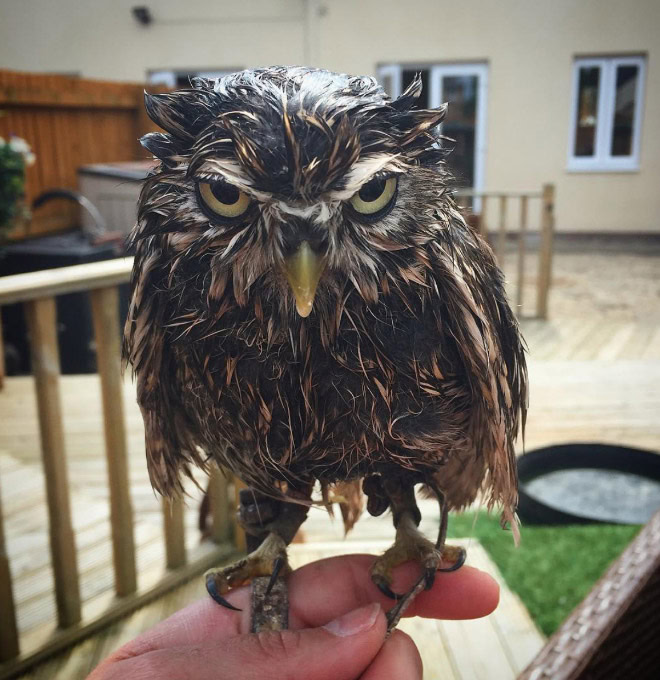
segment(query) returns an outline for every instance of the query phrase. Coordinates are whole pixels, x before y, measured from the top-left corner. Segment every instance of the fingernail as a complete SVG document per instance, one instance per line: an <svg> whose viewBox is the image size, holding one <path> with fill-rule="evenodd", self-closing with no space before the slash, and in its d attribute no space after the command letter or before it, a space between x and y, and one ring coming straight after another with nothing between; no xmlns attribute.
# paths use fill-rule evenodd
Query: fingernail
<svg viewBox="0 0 660 680"><path fill-rule="evenodd" d="M354 635L365 631L371 628L374 624L381 608L377 602L352 611L330 622L323 627L334 635L344 637Z"/></svg>

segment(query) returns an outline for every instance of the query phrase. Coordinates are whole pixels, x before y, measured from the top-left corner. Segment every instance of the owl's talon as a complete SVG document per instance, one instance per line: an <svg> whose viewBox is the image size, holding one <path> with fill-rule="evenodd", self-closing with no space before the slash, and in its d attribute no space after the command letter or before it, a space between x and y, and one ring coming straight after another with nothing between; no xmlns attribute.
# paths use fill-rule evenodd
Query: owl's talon
<svg viewBox="0 0 660 680"><path fill-rule="evenodd" d="M426 572L405 595L401 597L394 606L386 614L386 618L388 623L387 628L387 634L388 636L397 625L404 612L417 596L426 586Z"/></svg>
<svg viewBox="0 0 660 680"><path fill-rule="evenodd" d="M266 589L266 595L270 594L277 580L277 578L282 568L286 563L286 559L282 557L277 557L273 564L273 571L270 577L268 585Z"/></svg>
<svg viewBox="0 0 660 680"><path fill-rule="evenodd" d="M466 560L467 554L465 549L461 547L445 546L442 553L443 561L449 556L448 553L453 556L455 550L457 554L452 565L446 567L438 567L436 571L447 573L456 571L462 567Z"/></svg>
<svg viewBox="0 0 660 680"><path fill-rule="evenodd" d="M395 592L391 589L388 583L385 579L374 574L372 574L372 580L378 589L387 597L393 600L398 601L404 596Z"/></svg>
<svg viewBox="0 0 660 680"><path fill-rule="evenodd" d="M216 581L212 574L207 574L205 581L207 591L213 600L220 605L228 609L236 611L241 611L243 610L234 606L221 596L217 589Z"/></svg>
<svg viewBox="0 0 660 680"><path fill-rule="evenodd" d="M255 577L269 577L268 589L266 594L270 593L277 579L290 573L291 569L288 563L286 553L286 544L280 536L274 533L270 533L259 547L247 556L230 565L208 571L205 576L206 588L210 595L217 603L230 609L237 610L237 608L230 604L224 599L224 595L234 588L249 584Z"/></svg>
<svg viewBox="0 0 660 680"><path fill-rule="evenodd" d="M424 585L424 590L431 590L434 584L437 569L433 567L427 567L424 571L424 577L423 575Z"/></svg>

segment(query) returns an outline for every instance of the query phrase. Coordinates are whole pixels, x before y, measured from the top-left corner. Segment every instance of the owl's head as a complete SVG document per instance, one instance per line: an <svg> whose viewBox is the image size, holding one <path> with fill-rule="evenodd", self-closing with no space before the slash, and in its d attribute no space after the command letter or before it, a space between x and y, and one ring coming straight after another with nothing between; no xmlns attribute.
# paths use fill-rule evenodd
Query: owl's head
<svg viewBox="0 0 660 680"><path fill-rule="evenodd" d="M132 240L160 239L159 249L170 253L172 262L191 261L208 274L208 300L221 300L230 285L238 305L248 305L254 284L292 309L294 300L299 316L309 316L317 293L343 290L349 284L368 302L374 301L384 272L405 260L406 251L427 241L438 223L445 187L441 138L436 129L447 107L431 110L413 109L422 87L417 78L399 99L391 100L372 77L356 77L305 68L276 67L240 72L217 80L195 79L192 88L167 94L145 95L146 108L151 119L167 132L146 134L141 143L162 162L160 168L146 183L140 200L139 223Z"/></svg>

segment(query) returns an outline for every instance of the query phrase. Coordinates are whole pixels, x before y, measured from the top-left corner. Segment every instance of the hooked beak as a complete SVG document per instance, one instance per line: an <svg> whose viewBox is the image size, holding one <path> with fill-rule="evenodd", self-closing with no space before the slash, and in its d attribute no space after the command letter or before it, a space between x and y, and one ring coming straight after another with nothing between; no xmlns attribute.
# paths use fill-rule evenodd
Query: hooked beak
<svg viewBox="0 0 660 680"><path fill-rule="evenodd" d="M296 308L300 317L307 317L311 312L318 283L325 267L325 258L318 255L314 252L307 241L303 241L296 252L285 259L284 270L296 301Z"/></svg>

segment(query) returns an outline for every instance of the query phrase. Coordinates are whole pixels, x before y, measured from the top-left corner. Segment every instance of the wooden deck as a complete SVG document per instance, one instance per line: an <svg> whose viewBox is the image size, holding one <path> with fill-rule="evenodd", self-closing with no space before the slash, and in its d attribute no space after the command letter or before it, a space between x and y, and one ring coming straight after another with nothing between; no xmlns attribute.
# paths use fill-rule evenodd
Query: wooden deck
<svg viewBox="0 0 660 680"><path fill-rule="evenodd" d="M525 448L572 441L597 441L658 449L660 444L660 308L657 297L660 271L658 254L595 253L591 251L557 254L549 322L523 321L522 326L530 348L531 403ZM53 629L54 611L43 476L40 463L36 408L31 378L9 378L0 394L0 483L8 552L10 556L23 650L37 644ZM96 376L64 376L61 385L73 517L78 548L82 596L87 611L101 609L112 595L111 549L99 384ZM512 679L543 641L516 598L505 588L499 612L481 622L405 622L423 651L428 677ZM160 504L150 488L143 458L142 425L130 381L124 385L132 498L136 520L136 547L141 586L156 579L164 564ZM29 678L82 679L105 654L202 593L201 584L195 580L33 672ZM340 542L341 530L318 513L305 524L306 543L295 548L295 560L306 561L334 553L376 551L388 546L394 536L388 520L363 519L347 542ZM472 562L497 575L496 569L474 540L469 551ZM193 527L200 491L191 486L186 523ZM198 543L197 532L187 531L190 550Z"/></svg>

